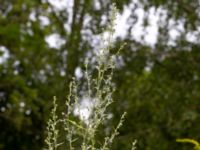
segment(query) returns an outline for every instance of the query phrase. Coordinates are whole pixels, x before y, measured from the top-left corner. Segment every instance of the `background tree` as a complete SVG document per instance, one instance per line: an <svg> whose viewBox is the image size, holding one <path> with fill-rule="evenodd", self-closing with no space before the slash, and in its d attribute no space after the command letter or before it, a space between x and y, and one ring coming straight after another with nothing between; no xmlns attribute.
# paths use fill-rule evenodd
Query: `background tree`
<svg viewBox="0 0 200 150"><path fill-rule="evenodd" d="M125 40L128 44L127 48L123 51L120 59L123 63L115 75L116 75L116 83L117 91L114 99L120 99L113 108L114 115L113 120L114 121L118 118L120 113L126 109L128 113L128 117L121 132L121 138L119 135L119 140L116 145L116 149L121 149L118 147L128 148L127 141L137 138L138 140L138 149L188 149L188 147L184 147L179 144L174 142L174 139L181 137L186 137L199 139L199 128L197 127L199 123L199 112L198 107L199 103L198 99L199 70L199 32L198 28L199 24L199 5L198 1L175 1L142 1L142 6L147 13L143 21L144 25L148 27L150 22L151 16L147 14L153 9L157 9L158 13L160 8L166 10L166 15L160 14L158 21L158 38L156 43L153 47L136 40L131 40L131 36L129 34ZM178 31L179 34L171 44L172 38L170 34L173 29ZM195 40L191 40L191 34L195 33ZM179 30L177 26L181 24L181 29ZM135 29L130 26L130 31Z"/></svg>
<svg viewBox="0 0 200 150"><path fill-rule="evenodd" d="M118 68L115 73L115 82L117 90L114 96L116 101L110 111L113 113L111 128L118 120L120 114L124 111L128 111L128 116L114 149L129 149L128 143L134 139L138 139L138 149L180 149L180 145L174 142L176 138L185 137L199 138L199 107L199 57L200 53L199 48L199 4L197 0L189 1L156 0L146 1L134 1L126 0L122 1L112 0L99 0L95 1L89 0L75 0L67 1L57 8L52 1L42 0L29 1L25 0L13 1L15 0L0 0L0 48L2 56L2 62L0 66L0 126L2 130L0 138L0 149L40 149L43 143L45 124L51 105L51 100L53 95L57 95L61 104L65 99L65 95L67 95L67 86L75 72L83 71L83 63L85 58L94 59L94 54L98 44L100 34L109 21L108 16L112 3L115 2L121 13L129 8L131 12L128 18L127 26L124 37L118 37L113 51L119 47L120 43L126 42L127 46L122 50L118 60ZM158 28L157 41L152 46L146 42L147 30L151 23L152 19L150 14L153 9L158 16L157 24ZM140 9L144 10L142 24L144 31L143 35L139 41L132 33L136 32L135 27L139 21L140 15L136 12ZM55 46L46 41L54 35L58 40ZM175 30L177 35L174 39L171 34Z"/></svg>

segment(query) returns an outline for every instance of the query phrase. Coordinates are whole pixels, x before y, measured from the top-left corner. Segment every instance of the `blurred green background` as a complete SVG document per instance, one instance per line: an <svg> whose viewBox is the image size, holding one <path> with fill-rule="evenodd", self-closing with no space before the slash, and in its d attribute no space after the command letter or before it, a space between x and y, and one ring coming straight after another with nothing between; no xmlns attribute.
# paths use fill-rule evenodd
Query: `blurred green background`
<svg viewBox="0 0 200 150"><path fill-rule="evenodd" d="M121 114L126 111L128 115L113 146L113 150L127 150L131 148L131 141L137 138L137 150L185 150L189 149L188 145L176 143L175 139L185 137L200 140L200 16L200 3L196 0L90 0L0 0L0 132L0 150L38 150L44 148L44 143L46 123L52 104L52 96L57 95L60 105L64 103L69 83L72 77L76 76L80 81L80 93L84 86L84 80L82 74L84 70L84 61L87 57L92 64L95 51L99 45L99 36L110 21L108 17L111 11L111 7L114 2L119 10L113 53L125 42L127 43L117 58L117 68L114 73L114 83L116 87L116 91L113 96L115 101L110 107L108 111L112 116L107 124L99 130L100 136L95 138L101 142L101 135L113 129L118 122Z"/></svg>

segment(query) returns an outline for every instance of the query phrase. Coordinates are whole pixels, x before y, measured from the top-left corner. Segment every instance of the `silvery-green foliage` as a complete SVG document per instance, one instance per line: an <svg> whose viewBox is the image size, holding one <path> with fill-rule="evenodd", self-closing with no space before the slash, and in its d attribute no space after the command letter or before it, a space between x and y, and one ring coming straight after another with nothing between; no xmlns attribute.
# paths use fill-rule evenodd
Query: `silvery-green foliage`
<svg viewBox="0 0 200 150"><path fill-rule="evenodd" d="M57 148L60 144L58 143L57 142L59 132L57 128L57 126L60 120L57 115L56 113L57 109L56 97L54 97L53 104L54 107L53 108L51 112L51 118L49 120L47 124L47 136L45 140L46 143L48 147L47 149L50 150L56 150Z"/></svg>
<svg viewBox="0 0 200 150"><path fill-rule="evenodd" d="M105 30L108 34L107 38L102 36L103 43L105 43L99 50L96 54L96 59L95 57L96 64L94 72L96 73L94 74L88 71L88 62L85 63L85 69L86 67L85 76L87 84L87 89L85 93L85 97L89 99L93 106L87 108L90 113L88 118L76 120L72 118L76 109L81 116L81 99L78 95L77 88L77 82L74 78L70 85L69 89L69 94L66 101L66 112L63 112L63 118L59 120L56 114L56 110L57 106L54 101L54 107L52 111L52 115L53 117L49 119L47 130L48 134L46 141L48 146L48 150L56 150L59 145L57 142L58 135L58 131L56 127L58 123L62 123L64 127L64 131L66 132L65 140L68 146L66 149L72 150L76 149L77 142L78 140L80 144L79 149L86 150L109 150L113 142L115 137L119 134L118 129L122 126L126 112L122 116L117 126L109 137L105 137L104 143L101 145L97 144L96 137L97 131L100 125L104 123L107 118L106 110L109 105L113 102L112 95L115 88L112 82L113 72L115 68L115 58L117 54L111 55L110 50L113 45L113 37L117 10L114 4L113 9L110 16L111 22ZM135 146L133 143L133 150Z"/></svg>

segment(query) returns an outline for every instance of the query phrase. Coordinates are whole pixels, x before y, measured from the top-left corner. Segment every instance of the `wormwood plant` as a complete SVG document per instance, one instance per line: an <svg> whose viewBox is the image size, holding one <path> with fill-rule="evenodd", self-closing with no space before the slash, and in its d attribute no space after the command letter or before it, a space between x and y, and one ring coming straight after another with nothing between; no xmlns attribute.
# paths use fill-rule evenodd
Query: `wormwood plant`
<svg viewBox="0 0 200 150"><path fill-rule="evenodd" d="M81 114L81 98L78 94L77 90L78 86L77 82L74 78L70 84L69 89L69 94L65 103L67 111L62 113L63 117L61 118L58 117L56 112L57 108L56 99L54 96L53 108L51 112L51 117L48 122L47 129L47 137L45 141L47 145L47 150L57 150L59 146L65 142L67 143L66 150L72 150L76 149L87 150L109 150L113 142L115 137L119 134L118 129L122 126L126 113L122 114L121 118L118 124L112 133L112 134L104 138L104 143L100 144L95 140L98 133L98 128L104 123L107 118L106 110L109 105L113 102L112 95L114 91L114 86L112 82L113 72L114 67L115 69L115 59L117 54L111 55L110 50L113 45L113 37L115 22L117 10L114 4L113 9L110 16L111 22L104 31L109 34L106 39L102 38L104 45L96 54L96 58L95 69L93 73L89 71L88 66L88 62L86 62L85 67L86 68L85 75L86 80L87 84L87 89L84 95L89 99L92 106L87 108L90 113L89 118L82 119L77 119L73 118L75 110L78 110L79 114ZM58 125L62 124L65 132L65 139L60 144L58 141L59 134ZM135 141L132 146L132 150L136 149L135 148ZM120 51L123 46L118 50Z"/></svg>

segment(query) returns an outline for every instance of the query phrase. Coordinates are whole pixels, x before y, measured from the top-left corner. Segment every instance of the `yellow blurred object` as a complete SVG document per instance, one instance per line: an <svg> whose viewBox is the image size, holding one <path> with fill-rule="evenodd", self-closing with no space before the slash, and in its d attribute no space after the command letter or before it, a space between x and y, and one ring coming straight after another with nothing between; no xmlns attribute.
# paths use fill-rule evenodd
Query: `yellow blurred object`
<svg viewBox="0 0 200 150"><path fill-rule="evenodd" d="M176 139L176 142L186 143L190 143L194 145L195 146L194 149L196 150L200 150L200 143L198 141L191 139L185 138L183 139Z"/></svg>

